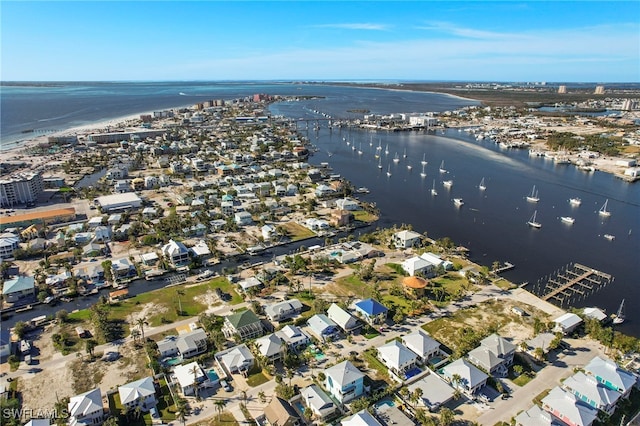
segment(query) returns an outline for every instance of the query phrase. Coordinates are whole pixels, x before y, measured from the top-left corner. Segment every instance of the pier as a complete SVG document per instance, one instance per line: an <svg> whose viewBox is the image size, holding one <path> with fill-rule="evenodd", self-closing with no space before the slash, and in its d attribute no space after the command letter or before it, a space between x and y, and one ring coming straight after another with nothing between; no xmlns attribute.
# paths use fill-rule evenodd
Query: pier
<svg viewBox="0 0 640 426"><path fill-rule="evenodd" d="M610 275L587 266L575 263L567 265L565 269L559 270L547 278L545 282L541 280L534 284L533 293L537 295L543 300L558 303L561 307L570 306L577 300L586 298L589 295L596 292L612 282L614 278Z"/></svg>

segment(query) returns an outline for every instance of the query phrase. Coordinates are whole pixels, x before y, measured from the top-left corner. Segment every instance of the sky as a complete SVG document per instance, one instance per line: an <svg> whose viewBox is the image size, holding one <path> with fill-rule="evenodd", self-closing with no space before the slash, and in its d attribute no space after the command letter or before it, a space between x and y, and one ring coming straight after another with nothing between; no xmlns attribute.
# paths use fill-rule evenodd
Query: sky
<svg viewBox="0 0 640 426"><path fill-rule="evenodd" d="M498 1L379 1L357 2L329 1L193 1L107 1L38 2L1 0L0 5L0 81L239 80L339 80L400 81L421 80L450 81L640 82L640 1L606 1Z"/></svg>

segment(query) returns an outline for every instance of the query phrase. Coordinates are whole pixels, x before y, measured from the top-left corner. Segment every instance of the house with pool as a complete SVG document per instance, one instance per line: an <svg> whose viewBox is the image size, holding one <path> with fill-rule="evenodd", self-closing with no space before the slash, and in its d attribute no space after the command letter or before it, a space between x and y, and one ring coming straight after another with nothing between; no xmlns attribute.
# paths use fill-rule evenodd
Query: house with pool
<svg viewBox="0 0 640 426"><path fill-rule="evenodd" d="M390 342L377 348L378 353L378 357L389 370L401 381L420 373L420 369L416 368L418 358L417 355L401 343L394 339Z"/></svg>
<svg viewBox="0 0 640 426"><path fill-rule="evenodd" d="M434 339L425 332L421 330L414 332L402 337L402 343L409 349L417 355L419 363L429 363L435 366L439 363L444 355L440 348L440 343Z"/></svg>
<svg viewBox="0 0 640 426"><path fill-rule="evenodd" d="M326 379L324 385L331 395L339 402L345 404L365 394L364 379L365 375L349 361L344 361L325 370Z"/></svg>

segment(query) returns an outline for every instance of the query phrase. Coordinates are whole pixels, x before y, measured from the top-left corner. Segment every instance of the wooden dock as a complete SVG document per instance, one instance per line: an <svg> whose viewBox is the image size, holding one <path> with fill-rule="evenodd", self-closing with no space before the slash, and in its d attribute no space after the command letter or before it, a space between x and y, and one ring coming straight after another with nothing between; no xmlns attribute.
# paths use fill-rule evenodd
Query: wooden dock
<svg viewBox="0 0 640 426"><path fill-rule="evenodd" d="M544 284L540 282L536 283L534 291L542 300L559 303L562 306L571 306L572 302L581 298L583 299L604 287L613 281L613 277L601 271L577 263L568 265L565 269L557 271L554 275L550 276Z"/></svg>

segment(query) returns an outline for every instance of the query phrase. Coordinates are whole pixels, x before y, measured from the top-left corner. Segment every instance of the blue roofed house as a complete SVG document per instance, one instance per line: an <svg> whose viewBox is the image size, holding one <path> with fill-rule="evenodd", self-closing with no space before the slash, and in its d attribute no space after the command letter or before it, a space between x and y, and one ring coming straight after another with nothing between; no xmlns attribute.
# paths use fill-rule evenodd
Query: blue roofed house
<svg viewBox="0 0 640 426"><path fill-rule="evenodd" d="M2 293L5 301L9 303L14 303L18 301L29 297L35 295L35 281L33 277L25 276L18 276L18 277L5 281L3 286Z"/></svg>
<svg viewBox="0 0 640 426"><path fill-rule="evenodd" d="M368 298L355 303L355 309L356 313L360 315L365 321L371 325L376 324L381 324L385 322L387 317L388 309L383 305L371 298Z"/></svg>
<svg viewBox="0 0 640 426"><path fill-rule="evenodd" d="M344 361L325 370L326 379L325 380L325 387L334 398L341 403L347 403L363 395L365 390L364 387L364 374L349 361Z"/></svg>
<svg viewBox="0 0 640 426"><path fill-rule="evenodd" d="M638 375L623 369L618 366L613 360L596 356L584 367L585 372L594 377L599 382L609 389L615 390L621 394L623 398L628 398L632 388L638 384L640 380Z"/></svg>
<svg viewBox="0 0 640 426"><path fill-rule="evenodd" d="M339 334L339 329L338 325L324 314L316 314L310 318L307 322L308 327L312 334L320 340L323 341L329 341L335 339Z"/></svg>

